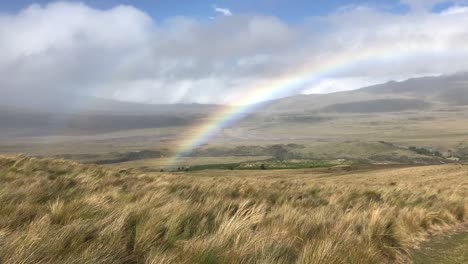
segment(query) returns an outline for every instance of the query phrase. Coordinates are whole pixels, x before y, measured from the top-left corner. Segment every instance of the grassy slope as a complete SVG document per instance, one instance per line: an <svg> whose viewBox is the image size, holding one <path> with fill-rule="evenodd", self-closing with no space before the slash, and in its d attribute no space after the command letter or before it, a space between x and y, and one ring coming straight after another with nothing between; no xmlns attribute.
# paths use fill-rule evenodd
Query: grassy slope
<svg viewBox="0 0 468 264"><path fill-rule="evenodd" d="M459 264L468 263L468 229L465 232L453 235L453 236L438 238L436 240L426 244L424 248L420 250L413 254L413 259L415 264Z"/></svg>
<svg viewBox="0 0 468 264"><path fill-rule="evenodd" d="M134 170L120 170L63 161L41 160L22 157L0 157L0 262L5 263L394 263L408 260L406 252L431 233L450 229L468 219L468 166L452 165L370 171L344 171L340 169L319 169L268 171L218 171L169 174L165 173L144 174Z"/></svg>

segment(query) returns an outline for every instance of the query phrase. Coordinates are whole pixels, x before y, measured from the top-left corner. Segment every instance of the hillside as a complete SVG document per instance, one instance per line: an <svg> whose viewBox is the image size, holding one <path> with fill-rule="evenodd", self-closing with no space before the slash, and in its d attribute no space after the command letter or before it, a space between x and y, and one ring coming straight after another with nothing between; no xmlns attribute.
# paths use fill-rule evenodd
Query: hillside
<svg viewBox="0 0 468 264"><path fill-rule="evenodd" d="M58 160L37 159L20 156L0 156L0 243L0 262L5 263L192 263L342 263L406 263L410 262L409 250L415 247L430 234L451 230L468 220L468 166L454 165L398 168L386 167L370 169L355 167L352 171L341 168L264 171L231 171L175 173L144 173L131 169L113 169Z"/></svg>
<svg viewBox="0 0 468 264"><path fill-rule="evenodd" d="M13 107L6 102L0 103L0 133L11 135L20 134L34 135L55 134L59 135L76 134L96 134L117 131L178 126L188 126L218 111L221 106L217 105L184 104L160 105L142 104L116 101L91 97L77 97L66 104L58 102L51 103L39 100L35 100L27 104L17 104ZM298 113L306 114L309 119L316 118L318 113L339 113L343 115L358 113L374 113L414 111L427 111L434 108L444 108L454 110L468 104L468 73L448 76L416 78L401 82L391 82L357 90L327 94L315 95L300 95L276 100L271 102L251 116L251 120L258 116L273 118L279 115L292 115Z"/></svg>
<svg viewBox="0 0 468 264"><path fill-rule="evenodd" d="M50 98L38 96L32 99L28 97L11 99L7 97L0 99L0 109L28 112L59 113L66 113L71 114L75 113L90 114L111 114L122 115L129 114L133 115L137 114L182 114L188 112L195 114L201 114L216 110L220 105L208 104L156 104L129 102L101 98L90 96L75 95L58 100L62 97L57 95L57 100L50 100Z"/></svg>
<svg viewBox="0 0 468 264"><path fill-rule="evenodd" d="M468 73L462 73L453 75L432 77L415 78L400 82L391 82L361 89L361 91L373 94L396 94L435 101L455 105L468 105Z"/></svg>
<svg viewBox="0 0 468 264"><path fill-rule="evenodd" d="M430 104L422 100L412 99L379 99L375 100L360 101L345 103L333 104L320 109L321 112L333 112L345 114L348 113L370 113L393 112L398 112L412 110L423 110L429 108Z"/></svg>
<svg viewBox="0 0 468 264"><path fill-rule="evenodd" d="M324 94L301 95L275 100L265 110L266 112L271 111L316 111L323 109L327 110L327 106L346 103L362 102L385 99L390 99L390 101L381 103L382 109L391 108L388 104L392 105L394 99L403 100L422 100L428 103L441 104L445 104L449 106L461 106L468 105L468 73L445 76L427 77L415 78L399 82L394 81L382 84L362 88L357 90ZM404 108L402 109L394 109L394 111L404 111L408 109ZM382 112L382 110L376 109L376 112Z"/></svg>
<svg viewBox="0 0 468 264"><path fill-rule="evenodd" d="M6 103L0 104L0 136L13 136L80 135L99 134L120 131L153 128L188 126L205 117L220 107L216 105L184 104L160 105L143 104L117 101L88 97L81 97L72 102L66 102L70 105L50 104L43 102L34 102L28 105L11 105ZM78 99L83 101L78 103Z"/></svg>
<svg viewBox="0 0 468 264"><path fill-rule="evenodd" d="M468 105L460 104L467 93L468 74L419 78L399 82L392 82L352 91L318 95L300 95L276 100L239 122L230 124L212 138L208 144L193 152L194 159L214 160L221 157L214 151L205 150L223 149L223 155L230 158L218 162L240 162L255 159L263 159L272 153L255 152L244 154L245 160L238 159L237 147L246 146L264 148L277 144L297 144L302 146L302 150L294 150L291 157L305 159L345 159L353 161L388 163L426 163L437 164L450 161L426 155L431 152L444 154L444 158L468 159ZM181 139L193 137L193 128L207 122L207 118L218 111L221 106L211 105L148 105L89 98L81 106L81 111L58 111L52 112L41 109L0 105L0 153L27 153L40 156L65 157L86 161L104 162L129 159L121 158L131 153L149 151L153 153L163 153L160 160L153 160L150 164L164 164L163 159L175 152ZM423 156L407 149L411 148L428 150ZM380 142L390 143L383 151ZM199 165L199 160L187 162Z"/></svg>

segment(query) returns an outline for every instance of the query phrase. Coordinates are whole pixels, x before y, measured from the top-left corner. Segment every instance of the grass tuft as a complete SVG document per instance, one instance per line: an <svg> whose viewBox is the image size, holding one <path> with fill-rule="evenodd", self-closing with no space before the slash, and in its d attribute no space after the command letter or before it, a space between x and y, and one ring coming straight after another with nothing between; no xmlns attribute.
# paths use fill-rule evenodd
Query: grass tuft
<svg viewBox="0 0 468 264"><path fill-rule="evenodd" d="M468 220L468 168L452 165L396 169L383 169L375 171L311 170L248 171L244 170L204 171L181 173L141 173L136 170L120 170L64 161L30 158L22 156L12 157L0 156L0 263L7 263L280 263L403 263L409 261L409 251L417 246L431 234L452 229Z"/></svg>

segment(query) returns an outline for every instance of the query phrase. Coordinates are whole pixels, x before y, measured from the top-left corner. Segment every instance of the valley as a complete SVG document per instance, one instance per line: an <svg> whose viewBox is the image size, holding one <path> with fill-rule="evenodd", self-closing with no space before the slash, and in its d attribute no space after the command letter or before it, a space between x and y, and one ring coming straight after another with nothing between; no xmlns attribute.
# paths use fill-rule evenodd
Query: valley
<svg viewBox="0 0 468 264"><path fill-rule="evenodd" d="M6 107L0 114L0 202L4 205L0 211L0 263L77 263L81 262L130 263L295 263L438 263L449 253L454 261L465 261L466 239L463 234L446 240L442 238L467 224L468 212L468 106L462 98L448 96L467 88L457 86L461 77L468 79L468 74L449 77L431 77L430 81L452 88L441 94L431 87L418 89L428 80L424 78L333 94L293 96L274 101L236 123L224 127L206 142L175 159L185 139L195 137L194 126L208 122L223 106L184 105L174 106L129 104L120 102L107 102L102 109L81 109L79 113L22 110Z"/></svg>

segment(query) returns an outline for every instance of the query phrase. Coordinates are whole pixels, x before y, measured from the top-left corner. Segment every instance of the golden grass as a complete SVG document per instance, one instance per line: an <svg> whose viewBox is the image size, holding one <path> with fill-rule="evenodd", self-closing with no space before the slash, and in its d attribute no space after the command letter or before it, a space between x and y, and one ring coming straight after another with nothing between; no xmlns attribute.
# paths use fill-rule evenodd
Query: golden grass
<svg viewBox="0 0 468 264"><path fill-rule="evenodd" d="M0 156L0 263L325 263L396 263L409 261L407 252L431 233L450 229L468 220L468 167L457 165L347 172L337 169L281 171L223 171L145 174L136 170L121 170L63 161L41 160L22 156L12 157Z"/></svg>

